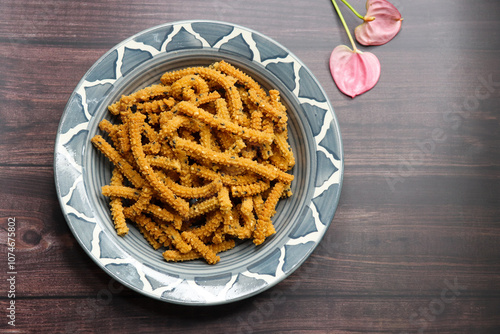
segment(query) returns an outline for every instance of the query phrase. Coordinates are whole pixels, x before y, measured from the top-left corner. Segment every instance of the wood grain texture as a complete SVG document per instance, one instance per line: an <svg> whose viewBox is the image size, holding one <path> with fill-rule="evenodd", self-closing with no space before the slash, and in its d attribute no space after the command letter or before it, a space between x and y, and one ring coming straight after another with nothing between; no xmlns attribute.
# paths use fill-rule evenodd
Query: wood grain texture
<svg viewBox="0 0 500 334"><path fill-rule="evenodd" d="M0 331L27 333L131 333L135 332L210 333L499 333L500 329L500 106L500 4L497 0L392 1L404 16L403 29L388 45L365 49L378 55L383 69L378 86L353 100L337 90L328 70L328 57L335 46L349 43L330 1L244 1L240 0L182 1L178 0L104 1L8 0L0 2L0 249L1 259ZM300 268L277 286L250 299L214 307L185 307L149 299L117 283L101 270L80 247L63 218L56 194L52 164L57 127L68 98L83 75L102 54L122 40L154 25L186 19L206 19L227 21L252 28L278 41L304 61L321 83L335 108L342 133L345 157L344 185L337 213L321 244ZM17 266L16 301L16 327L7 325L7 220L16 217L16 262ZM345 9L346 22L353 28L360 22ZM353 0L352 4L362 12L365 1Z"/></svg>

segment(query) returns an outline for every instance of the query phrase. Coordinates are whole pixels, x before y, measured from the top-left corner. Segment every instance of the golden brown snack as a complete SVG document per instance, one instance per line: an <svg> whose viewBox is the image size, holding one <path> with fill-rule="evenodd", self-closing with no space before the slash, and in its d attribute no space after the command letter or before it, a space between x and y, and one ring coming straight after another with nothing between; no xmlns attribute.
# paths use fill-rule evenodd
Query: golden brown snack
<svg viewBox="0 0 500 334"><path fill-rule="evenodd" d="M128 233L129 229L126 223L126 219L125 217L123 204L121 196L110 196L110 206L114 224L118 235L122 236ZM116 167L113 171L110 184L110 187L120 187L123 183L123 176Z"/></svg>
<svg viewBox="0 0 500 334"><path fill-rule="evenodd" d="M118 122L114 124L105 119L98 126L106 135L95 135L91 141L113 164L114 168L110 184L102 187L102 194L110 198L111 216L118 235L123 236L128 232L127 222L134 223L154 249L166 247L163 256L166 261L183 261L203 258L208 264L216 264L220 259L218 253L235 247L235 239L251 239L257 246L275 232L272 220L278 201L291 195L290 185L294 176L288 173L295 162L288 140L286 107L280 102L279 92L275 90L267 92L251 77L228 63L222 61L207 67L193 67L165 73L159 83L122 97L107 108Z"/></svg>

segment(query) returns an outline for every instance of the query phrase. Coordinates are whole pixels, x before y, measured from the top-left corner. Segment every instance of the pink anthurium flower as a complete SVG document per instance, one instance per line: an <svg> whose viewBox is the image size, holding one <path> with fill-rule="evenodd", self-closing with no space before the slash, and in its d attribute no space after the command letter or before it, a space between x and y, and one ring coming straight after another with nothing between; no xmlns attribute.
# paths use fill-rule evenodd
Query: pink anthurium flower
<svg viewBox="0 0 500 334"><path fill-rule="evenodd" d="M373 54L369 52L362 52L356 49L352 51L348 46L340 45L335 48L332 53L330 59L330 71L335 82L340 91L353 98L358 95L362 94L375 86L380 76L381 68L378 58Z"/></svg>
<svg viewBox="0 0 500 334"><path fill-rule="evenodd" d="M367 12L363 18L364 22L355 28L355 35L358 42L363 45L382 45L388 42L396 36L400 30L402 25L402 18L400 13L394 5L385 0L367 0L366 6Z"/></svg>

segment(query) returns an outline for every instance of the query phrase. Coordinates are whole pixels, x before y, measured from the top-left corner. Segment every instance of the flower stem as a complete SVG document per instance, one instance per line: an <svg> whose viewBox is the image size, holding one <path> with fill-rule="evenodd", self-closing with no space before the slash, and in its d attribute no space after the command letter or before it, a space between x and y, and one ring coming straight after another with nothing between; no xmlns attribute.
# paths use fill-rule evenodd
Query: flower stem
<svg viewBox="0 0 500 334"><path fill-rule="evenodd" d="M350 32L348 27L340 10L335 0L332 0L332 2L342 23L345 29L353 48L353 51L357 52L358 51L355 43Z"/></svg>
<svg viewBox="0 0 500 334"><path fill-rule="evenodd" d="M364 20L364 17L360 14L345 0L341 0L357 17Z"/></svg>

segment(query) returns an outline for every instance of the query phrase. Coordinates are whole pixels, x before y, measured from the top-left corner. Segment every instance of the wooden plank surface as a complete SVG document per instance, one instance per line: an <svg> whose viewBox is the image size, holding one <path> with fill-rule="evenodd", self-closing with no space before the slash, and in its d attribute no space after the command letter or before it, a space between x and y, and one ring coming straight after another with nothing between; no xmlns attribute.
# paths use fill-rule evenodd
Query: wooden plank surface
<svg viewBox="0 0 500 334"><path fill-rule="evenodd" d="M403 29L395 39L383 47L365 48L379 56L383 71L376 88L352 100L337 90L328 70L328 57L335 46L349 43L330 1L182 1L178 0L104 1L9 0L0 2L0 253L4 259L1 266L0 331L16 333L130 333L134 332L211 333L500 333L500 37L500 2L493 0L393 1L404 17ZM337 213L324 239L304 265L277 286L250 299L214 307L190 307L174 305L147 298L117 283L101 269L81 249L62 216L54 185L53 152L58 124L68 98L83 75L102 54L122 40L154 25L186 19L224 20L254 29L278 41L303 60L321 83L333 105L340 124L345 152L344 184ZM16 327L8 325L8 220L16 218ZM345 9L346 22L353 28L360 22ZM352 0L352 5L364 11L364 1Z"/></svg>

